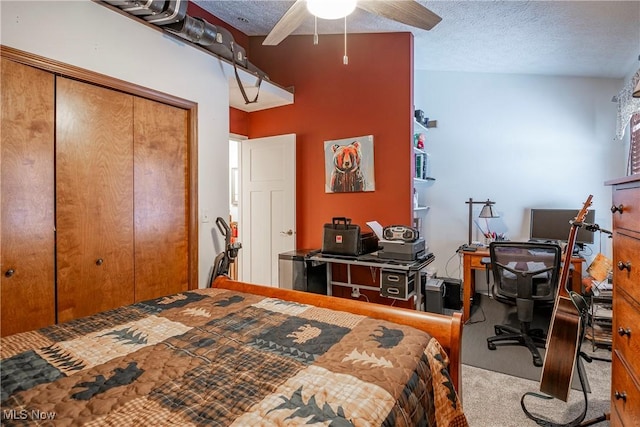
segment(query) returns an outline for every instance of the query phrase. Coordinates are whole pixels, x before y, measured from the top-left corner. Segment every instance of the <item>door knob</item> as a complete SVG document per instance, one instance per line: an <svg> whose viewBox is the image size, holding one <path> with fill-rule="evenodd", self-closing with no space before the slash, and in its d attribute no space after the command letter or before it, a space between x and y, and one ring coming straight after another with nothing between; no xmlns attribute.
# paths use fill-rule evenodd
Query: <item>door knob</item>
<svg viewBox="0 0 640 427"><path fill-rule="evenodd" d="M10 269L5 272L5 277L9 278L12 277L15 272L14 269Z"/></svg>
<svg viewBox="0 0 640 427"><path fill-rule="evenodd" d="M285 235L289 236L293 235L293 231L294 230L290 229L289 230L285 232L283 231L280 232L281 235Z"/></svg>

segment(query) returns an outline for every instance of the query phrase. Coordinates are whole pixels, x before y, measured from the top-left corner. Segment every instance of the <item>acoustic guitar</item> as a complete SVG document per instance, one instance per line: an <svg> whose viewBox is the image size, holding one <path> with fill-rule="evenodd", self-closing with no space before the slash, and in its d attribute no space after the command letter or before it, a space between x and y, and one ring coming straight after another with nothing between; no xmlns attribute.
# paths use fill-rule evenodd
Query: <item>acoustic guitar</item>
<svg viewBox="0 0 640 427"><path fill-rule="evenodd" d="M582 208L572 222L560 275L552 318L547 338L545 356L543 364L540 391L558 399L566 402L568 397L579 347L579 341L582 319L581 312L587 309L586 303L581 296L573 292L567 291L568 296L562 295L561 288L567 286L571 264L569 259L573 253L577 232L585 218L593 196L589 195Z"/></svg>

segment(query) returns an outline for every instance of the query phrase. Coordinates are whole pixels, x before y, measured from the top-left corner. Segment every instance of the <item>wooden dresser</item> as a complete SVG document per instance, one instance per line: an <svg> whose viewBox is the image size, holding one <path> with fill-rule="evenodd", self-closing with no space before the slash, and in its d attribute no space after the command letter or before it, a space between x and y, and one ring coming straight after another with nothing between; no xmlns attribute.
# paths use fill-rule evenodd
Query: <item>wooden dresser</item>
<svg viewBox="0 0 640 427"><path fill-rule="evenodd" d="M612 186L613 244L613 262L614 266L613 279L613 334L612 353L611 426L638 426L640 422L640 174L608 181L604 184Z"/></svg>

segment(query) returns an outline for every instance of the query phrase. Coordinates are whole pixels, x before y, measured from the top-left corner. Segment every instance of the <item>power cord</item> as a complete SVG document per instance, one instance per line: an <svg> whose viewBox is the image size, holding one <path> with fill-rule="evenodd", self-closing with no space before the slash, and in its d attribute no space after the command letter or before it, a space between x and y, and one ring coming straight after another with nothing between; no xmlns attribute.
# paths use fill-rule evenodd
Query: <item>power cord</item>
<svg viewBox="0 0 640 427"><path fill-rule="evenodd" d="M458 265L457 276L458 279L462 279L461 276L461 258L460 253L461 255L461 248L465 245L461 245L447 261L445 265L445 273L447 277L454 277L449 271L449 265L452 259L454 259L457 255L459 259Z"/></svg>
<svg viewBox="0 0 640 427"><path fill-rule="evenodd" d="M584 245L584 249L578 252L578 254L582 256L584 258L591 256L594 253L592 248L587 245ZM588 252L587 250L588 248Z"/></svg>
<svg viewBox="0 0 640 427"><path fill-rule="evenodd" d="M357 299L359 300L361 296L365 298L366 302L370 302L369 299L366 294L360 292L359 288L355 287L352 288L351 296L352 298Z"/></svg>
<svg viewBox="0 0 640 427"><path fill-rule="evenodd" d="M475 313L476 312L472 313L471 312L470 319L464 323L467 325L468 325L485 322L487 319L483 308L482 305L478 305L478 308L480 312L482 315L482 319L472 321L473 316Z"/></svg>

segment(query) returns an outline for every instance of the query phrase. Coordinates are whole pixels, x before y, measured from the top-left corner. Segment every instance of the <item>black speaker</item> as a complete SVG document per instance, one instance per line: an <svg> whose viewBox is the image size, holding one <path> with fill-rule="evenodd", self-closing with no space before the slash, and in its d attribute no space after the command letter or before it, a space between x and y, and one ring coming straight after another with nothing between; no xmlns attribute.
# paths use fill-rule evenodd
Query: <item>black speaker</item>
<svg viewBox="0 0 640 427"><path fill-rule="evenodd" d="M462 290L463 292L462 284L462 280L453 278L447 278L445 277L440 279L444 280L445 291L444 296L444 307L448 309L457 310L462 309Z"/></svg>

